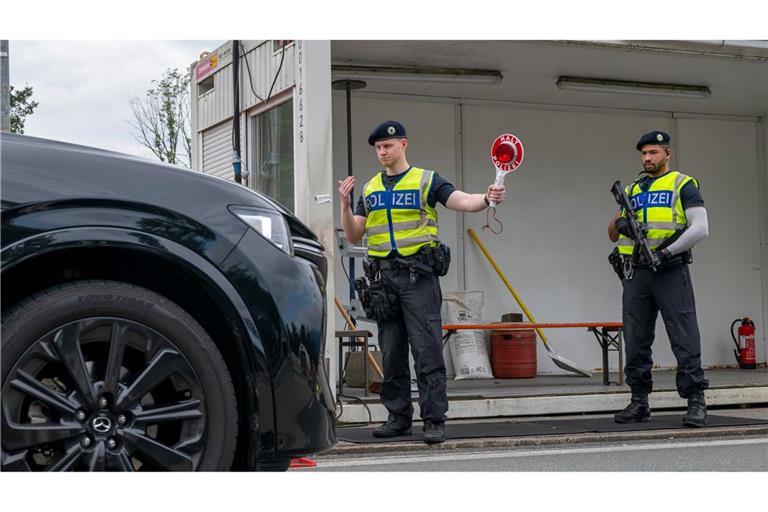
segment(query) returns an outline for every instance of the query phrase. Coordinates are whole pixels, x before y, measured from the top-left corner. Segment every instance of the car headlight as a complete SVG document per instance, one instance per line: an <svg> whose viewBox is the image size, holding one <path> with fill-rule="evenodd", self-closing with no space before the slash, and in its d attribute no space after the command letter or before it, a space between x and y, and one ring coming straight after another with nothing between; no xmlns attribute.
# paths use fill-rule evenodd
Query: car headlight
<svg viewBox="0 0 768 512"><path fill-rule="evenodd" d="M286 220L280 212L263 209L247 207L240 207L230 206L230 211L247 225L256 231L270 242L288 255L293 256L293 250L289 228Z"/></svg>

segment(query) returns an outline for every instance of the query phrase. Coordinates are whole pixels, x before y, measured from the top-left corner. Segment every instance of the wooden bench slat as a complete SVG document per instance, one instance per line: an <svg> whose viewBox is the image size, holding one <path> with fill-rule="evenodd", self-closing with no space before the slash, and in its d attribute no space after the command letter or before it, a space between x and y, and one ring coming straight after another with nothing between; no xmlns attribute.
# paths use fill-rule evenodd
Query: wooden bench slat
<svg viewBox="0 0 768 512"><path fill-rule="evenodd" d="M512 323L473 324L446 324L442 326L443 330L500 330L558 328L598 328L605 327L611 329L619 329L623 328L623 322L588 322L566 323L525 323L516 322Z"/></svg>

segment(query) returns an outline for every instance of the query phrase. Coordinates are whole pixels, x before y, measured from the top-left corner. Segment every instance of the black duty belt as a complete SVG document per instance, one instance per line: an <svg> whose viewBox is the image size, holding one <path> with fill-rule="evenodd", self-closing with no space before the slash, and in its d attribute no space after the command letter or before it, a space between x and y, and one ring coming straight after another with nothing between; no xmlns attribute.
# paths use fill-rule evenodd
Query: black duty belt
<svg viewBox="0 0 768 512"><path fill-rule="evenodd" d="M380 269L383 270L389 270L405 268L409 268L405 260L401 258L395 259L384 259L376 260Z"/></svg>
<svg viewBox="0 0 768 512"><path fill-rule="evenodd" d="M682 265L688 265L688 260L682 256L678 255L662 262L662 263L658 268L658 270L665 270L678 267ZM637 263L636 268L644 270L649 270L652 268L650 266L644 263Z"/></svg>
<svg viewBox="0 0 768 512"><path fill-rule="evenodd" d="M401 257L383 260L375 260L379 265L379 269L384 270L394 270L402 268L411 268L420 265L427 265L429 264L417 256L408 256L404 258Z"/></svg>
<svg viewBox="0 0 768 512"><path fill-rule="evenodd" d="M450 264L450 249L442 243L434 247L423 247L415 254L383 259L369 258L364 263L364 269L369 278L382 270L391 270L408 269L412 276L413 281L413 273L430 274L435 274L440 277L447 274Z"/></svg>
<svg viewBox="0 0 768 512"><path fill-rule="evenodd" d="M432 266L424 262L424 260L419 254L407 257L401 257L390 259L375 260L371 266L374 272L386 270L393 270L406 269L409 271L411 284L416 282L417 274L430 275L434 273Z"/></svg>

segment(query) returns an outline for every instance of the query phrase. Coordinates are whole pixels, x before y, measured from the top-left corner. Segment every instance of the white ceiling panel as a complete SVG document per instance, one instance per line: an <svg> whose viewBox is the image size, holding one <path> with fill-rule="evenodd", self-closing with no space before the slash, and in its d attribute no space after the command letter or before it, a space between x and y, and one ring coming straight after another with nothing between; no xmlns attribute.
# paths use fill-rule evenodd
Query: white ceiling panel
<svg viewBox="0 0 768 512"><path fill-rule="evenodd" d="M403 82L378 78L367 80L368 86L355 94L387 93L558 105L643 110L665 112L765 117L768 113L768 42L739 42L720 48L707 42L658 42L657 49L650 51L630 42L478 41L333 41L332 46L333 65L369 65L403 67L483 69L500 71L505 77L500 85ZM707 98L662 97L634 94L559 90L555 84L560 75L584 77L708 86L713 93Z"/></svg>

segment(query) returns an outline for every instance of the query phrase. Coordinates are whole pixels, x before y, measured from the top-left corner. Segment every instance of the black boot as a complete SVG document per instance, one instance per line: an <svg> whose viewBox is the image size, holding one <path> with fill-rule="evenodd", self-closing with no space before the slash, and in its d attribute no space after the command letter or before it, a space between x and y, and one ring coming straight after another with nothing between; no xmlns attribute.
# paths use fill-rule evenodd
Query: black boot
<svg viewBox="0 0 768 512"><path fill-rule="evenodd" d="M639 391L633 390L630 404L622 411L614 415L615 422L620 423L629 423L640 422L651 417L648 401L648 393L644 391Z"/></svg>
<svg viewBox="0 0 768 512"><path fill-rule="evenodd" d="M703 391L698 391L688 397L688 409L682 420L684 425L695 427L702 427L705 425L707 417L707 410Z"/></svg>
<svg viewBox="0 0 768 512"><path fill-rule="evenodd" d="M372 435L378 438L386 438L411 435L412 431L410 426L405 426L392 421L388 421L379 427L373 430Z"/></svg>
<svg viewBox="0 0 768 512"><path fill-rule="evenodd" d="M425 422L423 429L424 431L423 441L428 444L432 444L441 443L445 441L444 423L435 423Z"/></svg>

